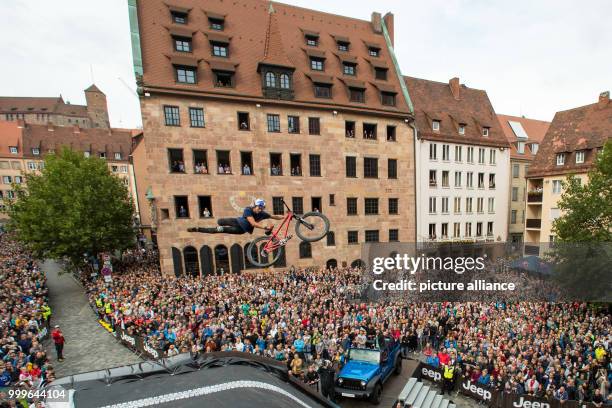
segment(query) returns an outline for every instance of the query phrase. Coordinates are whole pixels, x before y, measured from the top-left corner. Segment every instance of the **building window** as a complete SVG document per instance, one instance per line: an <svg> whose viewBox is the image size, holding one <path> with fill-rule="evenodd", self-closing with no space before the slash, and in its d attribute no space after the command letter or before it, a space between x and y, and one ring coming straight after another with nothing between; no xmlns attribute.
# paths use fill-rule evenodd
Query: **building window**
<svg viewBox="0 0 612 408"><path fill-rule="evenodd" d="M335 246L335 234L333 231L329 231L326 236L326 246Z"/></svg>
<svg viewBox="0 0 612 408"><path fill-rule="evenodd" d="M512 201L514 202L518 201L518 197L519 189L518 187L512 187L511 198Z"/></svg>
<svg viewBox="0 0 612 408"><path fill-rule="evenodd" d="M389 69L385 68L376 67L375 70L375 78L378 80L387 80L387 76L388 70Z"/></svg>
<svg viewBox="0 0 612 408"><path fill-rule="evenodd" d="M531 146L531 152L533 155L537 154L537 153L539 149L539 144L535 143L532 143Z"/></svg>
<svg viewBox="0 0 612 408"><path fill-rule="evenodd" d="M284 212L283 197L272 197L272 204L273 215L284 215Z"/></svg>
<svg viewBox="0 0 612 408"><path fill-rule="evenodd" d="M276 114L267 114L267 120L268 132L280 132L280 115Z"/></svg>
<svg viewBox="0 0 612 408"><path fill-rule="evenodd" d="M311 211L315 212L319 212L322 211L322 198L320 197L311 197Z"/></svg>
<svg viewBox="0 0 612 408"><path fill-rule="evenodd" d="M238 112L237 114L238 126L239 130L250 130L250 122L249 113L247 112Z"/></svg>
<svg viewBox="0 0 612 408"><path fill-rule="evenodd" d="M466 175L467 176L466 181L466 187L471 189L472 187L473 189L473 172L467 172Z"/></svg>
<svg viewBox="0 0 612 408"><path fill-rule="evenodd" d="M176 196L174 197L175 205L175 210L176 218L189 218L189 210L188 197L186 196Z"/></svg>
<svg viewBox="0 0 612 408"><path fill-rule="evenodd" d="M213 56L222 57L228 57L228 48L227 44L217 43L213 43L211 44L212 46Z"/></svg>
<svg viewBox="0 0 612 408"><path fill-rule="evenodd" d="M12 182L12 177L10 176L3 176L3 183L6 184L11 184Z"/></svg>
<svg viewBox="0 0 612 408"><path fill-rule="evenodd" d="M458 129L458 133L461 135L465 135L465 124L460 124Z"/></svg>
<svg viewBox="0 0 612 408"><path fill-rule="evenodd" d="M365 139L372 140L376 140L377 138L377 124L363 123L363 138Z"/></svg>
<svg viewBox="0 0 612 408"><path fill-rule="evenodd" d="M485 164L485 158L486 152L484 148L479 148L479 152L478 161L479 164Z"/></svg>
<svg viewBox="0 0 612 408"><path fill-rule="evenodd" d="M395 106L396 104L396 94L391 92L381 92L381 101L382 105L389 106Z"/></svg>
<svg viewBox="0 0 612 408"><path fill-rule="evenodd" d="M314 87L314 91L315 97L320 98L331 98L331 85L315 84Z"/></svg>
<svg viewBox="0 0 612 408"><path fill-rule="evenodd" d="M10 153L13 154L18 154L18 147L14 146L10 146L9 149Z"/></svg>
<svg viewBox="0 0 612 408"><path fill-rule="evenodd" d="M525 152L525 142L521 141L518 141L517 144L517 152L520 154L524 154Z"/></svg>
<svg viewBox="0 0 612 408"><path fill-rule="evenodd" d="M214 30L221 31L225 30L224 29L224 19L212 18L209 17L209 27Z"/></svg>
<svg viewBox="0 0 612 408"><path fill-rule="evenodd" d="M396 128L395 126L387 125L386 130L387 128L387 141L390 141L395 142L396 140Z"/></svg>
<svg viewBox="0 0 612 408"><path fill-rule="evenodd" d="M102 159L106 159L106 152L99 152L99 157Z"/></svg>
<svg viewBox="0 0 612 408"><path fill-rule="evenodd" d="M331 206L335 206L335 194L329 194L329 205Z"/></svg>
<svg viewBox="0 0 612 408"><path fill-rule="evenodd" d="M293 212L298 215L302 215L304 213L303 206L303 198L301 197L292 197L292 202Z"/></svg>
<svg viewBox="0 0 612 408"><path fill-rule="evenodd" d="M450 187L449 176L449 172L448 170L444 170L443 172L442 170L442 187L444 188L448 188Z"/></svg>
<svg viewBox="0 0 612 408"><path fill-rule="evenodd" d="M173 22L177 24L187 24L188 15L186 13L175 11L171 11L171 14Z"/></svg>
<svg viewBox="0 0 612 408"><path fill-rule="evenodd" d="M577 164L581 164L584 163L585 153L584 151L577 151L576 154L575 161Z"/></svg>
<svg viewBox="0 0 612 408"><path fill-rule="evenodd" d="M454 185L456 188L460 188L462 183L462 173L459 171L455 171L455 180Z"/></svg>
<svg viewBox="0 0 612 408"><path fill-rule="evenodd" d="M462 160L462 147L460 146L455 146L455 161L457 162L461 162Z"/></svg>
<svg viewBox="0 0 612 408"><path fill-rule="evenodd" d="M557 166L560 166L565 164L565 154L563 153L558 153L556 156L556 162Z"/></svg>
<svg viewBox="0 0 612 408"><path fill-rule="evenodd" d="M435 143L431 143L429 146L429 159L432 160L437 160L437 146Z"/></svg>
<svg viewBox="0 0 612 408"><path fill-rule="evenodd" d="M200 218L209 218L213 217L212 201L211 196L198 196L198 200L199 214Z"/></svg>
<svg viewBox="0 0 612 408"><path fill-rule="evenodd" d="M484 189L484 173L478 173L477 185L479 189Z"/></svg>
<svg viewBox="0 0 612 408"><path fill-rule="evenodd" d="M483 213L484 211L484 198L482 197L478 197L477 200L477 213Z"/></svg>
<svg viewBox="0 0 612 408"><path fill-rule="evenodd" d="M440 121L438 120L433 120L432 123L432 130L435 131L439 131L440 129Z"/></svg>
<svg viewBox="0 0 612 408"><path fill-rule="evenodd" d="M356 75L356 64L343 62L343 72L346 76L347 75L353 76Z"/></svg>
<svg viewBox="0 0 612 408"><path fill-rule="evenodd" d="M519 176L520 166L517 164L513 164L512 167L512 177L514 178L518 178Z"/></svg>
<svg viewBox="0 0 612 408"><path fill-rule="evenodd" d="M453 237L455 238L459 238L461 234L460 231L460 224L459 222L455 222L453 225Z"/></svg>
<svg viewBox="0 0 612 408"><path fill-rule="evenodd" d="M454 200L454 213L459 214L461 213L461 197L455 197Z"/></svg>
<svg viewBox="0 0 612 408"><path fill-rule="evenodd" d="M117 160L122 160L122 154L119 152L115 152L114 155L114 159Z"/></svg>
<svg viewBox="0 0 612 408"><path fill-rule="evenodd" d="M216 150L217 160L217 174L232 174L231 168L230 151L220 150Z"/></svg>
<svg viewBox="0 0 612 408"><path fill-rule="evenodd" d="M347 200L347 215L356 215L358 214L357 205L357 198L352 197L348 197Z"/></svg>
<svg viewBox="0 0 612 408"><path fill-rule="evenodd" d="M356 127L356 123L353 121L345 121L345 137L350 138L355 138Z"/></svg>
<svg viewBox="0 0 612 408"><path fill-rule="evenodd" d="M380 48L374 47L369 47L368 50L370 56L375 57L379 57L380 55Z"/></svg>
<svg viewBox="0 0 612 408"><path fill-rule="evenodd" d="M489 129L488 127L484 127L482 131L482 133L484 137L488 137L489 135Z"/></svg>
<svg viewBox="0 0 612 408"><path fill-rule="evenodd" d="M487 222L487 235L488 237L492 237L493 235L493 222Z"/></svg>
<svg viewBox="0 0 612 408"><path fill-rule="evenodd" d="M270 153L270 174L273 176L282 176L283 172L282 171L282 154L280 153Z"/></svg>
<svg viewBox="0 0 612 408"><path fill-rule="evenodd" d="M429 173L429 186L432 187L436 187L437 185L437 171L435 170L430 170Z"/></svg>
<svg viewBox="0 0 612 408"><path fill-rule="evenodd" d="M302 154L290 154L290 160L291 176L302 176L301 155Z"/></svg>
<svg viewBox="0 0 612 408"><path fill-rule="evenodd" d="M194 149L193 152L193 156L194 174L207 174L209 173L208 169L207 152L206 150L202 150Z"/></svg>
<svg viewBox="0 0 612 408"><path fill-rule="evenodd" d="M443 239L447 239L448 237L448 223L442 223L441 226L441 238Z"/></svg>
<svg viewBox="0 0 612 408"><path fill-rule="evenodd" d="M465 237L471 237L472 235L472 224L471 222L467 222L465 225Z"/></svg>
<svg viewBox="0 0 612 408"><path fill-rule="evenodd" d="M347 234L347 243L350 244L358 244L359 240L358 239L358 231L348 231Z"/></svg>
<svg viewBox="0 0 612 408"><path fill-rule="evenodd" d="M320 155L310 154L309 157L310 177L316 177L321 176L321 166Z"/></svg>
<svg viewBox="0 0 612 408"><path fill-rule="evenodd" d="M517 210L511 210L511 224L516 224L517 222Z"/></svg>
<svg viewBox="0 0 612 408"><path fill-rule="evenodd" d="M179 149L169 148L168 153L170 172L175 173L185 173L185 168L183 156L183 150Z"/></svg>
<svg viewBox="0 0 612 408"><path fill-rule="evenodd" d="M379 242L379 231L377 230L366 230L365 233L365 242Z"/></svg>
<svg viewBox="0 0 612 408"><path fill-rule="evenodd" d="M430 240L434 240L437 238L436 231L436 224L434 223L430 223L428 227L428 231L429 237Z"/></svg>
<svg viewBox="0 0 612 408"><path fill-rule="evenodd" d="M205 127L204 117L204 113L203 108L194 108L190 107L189 110L190 119L190 123L191 127L194 127L201 128Z"/></svg>
<svg viewBox="0 0 612 408"><path fill-rule="evenodd" d="M350 44L348 42L344 41L337 41L337 47L339 51L347 52L349 49Z"/></svg>
<svg viewBox="0 0 612 408"><path fill-rule="evenodd" d="M84 151L83 153L85 158L89 158L91 156L91 152L89 151Z"/></svg>
<svg viewBox="0 0 612 408"><path fill-rule="evenodd" d="M395 215L399 214L399 199L397 198L389 198L388 201L388 213L391 215Z"/></svg>
<svg viewBox="0 0 612 408"><path fill-rule="evenodd" d="M241 157L241 169L242 175L252 175L253 173L253 161L252 152L242 152L240 153Z"/></svg>
<svg viewBox="0 0 612 408"><path fill-rule="evenodd" d="M494 213L495 211L495 203L494 205L495 200L493 197L489 197L491 198L488 198L488 213Z"/></svg>
<svg viewBox="0 0 612 408"><path fill-rule="evenodd" d="M442 160L445 161L449 161L450 159L450 146L446 144L443 144L442 147Z"/></svg>
<svg viewBox="0 0 612 408"><path fill-rule="evenodd" d="M491 173L489 175L489 189L495 189L496 184L495 181L495 174Z"/></svg>
<svg viewBox="0 0 612 408"><path fill-rule="evenodd" d="M378 198L365 198L364 203L365 201L365 215L378 215Z"/></svg>
<svg viewBox="0 0 612 408"><path fill-rule="evenodd" d="M449 198L447 197L442 197L441 200L441 213L444 214L448 214L449 212Z"/></svg>
<svg viewBox="0 0 612 408"><path fill-rule="evenodd" d="M179 107L177 106L166 106L168 105L164 106L165 125L168 126L180 126L180 120Z"/></svg>
<svg viewBox="0 0 612 408"><path fill-rule="evenodd" d="M324 69L324 61L323 59L311 57L310 60L310 65L312 70L323 71Z"/></svg>
<svg viewBox="0 0 612 408"><path fill-rule="evenodd" d="M489 162L491 165L495 165L496 163L496 151L494 149L490 149L490 155Z"/></svg>
<svg viewBox="0 0 612 408"><path fill-rule="evenodd" d="M474 148L472 147L468 147L467 150L467 162L469 163L473 163L474 161Z"/></svg>
<svg viewBox="0 0 612 408"><path fill-rule="evenodd" d="M174 39L175 51L182 52L190 53L191 51L191 39L189 38L179 37L175 37Z"/></svg>
<svg viewBox="0 0 612 408"><path fill-rule="evenodd" d="M349 178L356 178L357 176L356 163L356 157L351 156L347 156L345 159L346 167L346 177Z"/></svg>
<svg viewBox="0 0 612 408"><path fill-rule="evenodd" d="M301 242L299 245L299 255L300 259L307 259L312 258L312 247L310 243L308 242Z"/></svg>
<svg viewBox="0 0 612 408"><path fill-rule="evenodd" d="M231 72L219 71L214 71L215 81L215 87L230 88L234 86L233 81L233 73Z"/></svg>
<svg viewBox="0 0 612 408"><path fill-rule="evenodd" d="M351 102L364 103L365 101L365 90L356 88L349 88L349 98Z"/></svg>
<svg viewBox="0 0 612 408"><path fill-rule="evenodd" d="M267 72L265 75L265 86L269 88L275 88L277 87L276 74L272 72Z"/></svg>
<svg viewBox="0 0 612 408"><path fill-rule="evenodd" d="M290 76L287 74L284 73L280 75L280 88L283 89L290 89L291 87L291 83Z"/></svg>
<svg viewBox="0 0 612 408"><path fill-rule="evenodd" d="M397 179L397 159L388 159L388 178L391 179Z"/></svg>
<svg viewBox="0 0 612 408"><path fill-rule="evenodd" d="M469 197L467 197L466 200L466 213L471 214L473 210L473 198Z"/></svg>
<svg viewBox="0 0 612 408"><path fill-rule="evenodd" d="M309 117L308 120L309 130L309 134L312 135L320 135L320 118L316 117Z"/></svg>
<svg viewBox="0 0 612 408"><path fill-rule="evenodd" d="M399 230L397 229L389 229L389 242L399 242Z"/></svg>
<svg viewBox="0 0 612 408"><path fill-rule="evenodd" d="M483 223L481 222L477 222L476 225L476 237L481 237L483 235L483 231L482 226L483 228Z"/></svg>
<svg viewBox="0 0 612 408"><path fill-rule="evenodd" d="M429 212L430 214L434 214L437 212L436 209L436 205L437 201L436 197L429 197Z"/></svg>
<svg viewBox="0 0 612 408"><path fill-rule="evenodd" d="M176 81L179 83L195 84L197 79L196 76L196 69L193 67L186 67L179 66L175 67L176 77Z"/></svg>
<svg viewBox="0 0 612 408"><path fill-rule="evenodd" d="M28 169L31 170L37 170L38 166L37 168L37 163L35 162L28 162Z"/></svg>
<svg viewBox="0 0 612 408"><path fill-rule="evenodd" d="M318 46L318 37L313 35L305 35L306 43L308 46L312 46L314 47Z"/></svg>
<svg viewBox="0 0 612 408"><path fill-rule="evenodd" d="M378 178L378 159L376 158L366 158L368 157L364 158L364 178Z"/></svg>
<svg viewBox="0 0 612 408"><path fill-rule="evenodd" d="M562 181L560 180L553 180L552 183L552 193L555 194L560 194L562 189Z"/></svg>

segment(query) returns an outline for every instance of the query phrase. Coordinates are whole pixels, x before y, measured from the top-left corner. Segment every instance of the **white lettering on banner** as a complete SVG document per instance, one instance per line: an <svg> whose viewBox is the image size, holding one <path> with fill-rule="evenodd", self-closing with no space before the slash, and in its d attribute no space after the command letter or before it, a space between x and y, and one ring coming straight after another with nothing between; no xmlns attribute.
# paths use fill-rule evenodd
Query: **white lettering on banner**
<svg viewBox="0 0 612 408"><path fill-rule="evenodd" d="M153 348L148 345L148 343L144 342L142 343L144 344L143 346L144 350L149 353L152 357L156 359L159 358L159 353Z"/></svg>
<svg viewBox="0 0 612 408"><path fill-rule="evenodd" d="M524 397L521 396L519 401L513 403L513 406L517 407L530 408L550 408L550 404L543 402L525 400Z"/></svg>
<svg viewBox="0 0 612 408"><path fill-rule="evenodd" d="M121 339L125 341L134 347L135 347L135 339L132 337L124 333L121 333Z"/></svg>
<svg viewBox="0 0 612 408"><path fill-rule="evenodd" d="M438 372L424 367L423 369L422 367L422 373L423 375L432 379L434 380L432 381L440 381L441 379L441 373Z"/></svg>
<svg viewBox="0 0 612 408"><path fill-rule="evenodd" d="M474 384L473 385L469 379L467 383L463 383L462 386L464 389L469 391L482 397L483 400L491 400L492 395L491 392L478 386Z"/></svg>

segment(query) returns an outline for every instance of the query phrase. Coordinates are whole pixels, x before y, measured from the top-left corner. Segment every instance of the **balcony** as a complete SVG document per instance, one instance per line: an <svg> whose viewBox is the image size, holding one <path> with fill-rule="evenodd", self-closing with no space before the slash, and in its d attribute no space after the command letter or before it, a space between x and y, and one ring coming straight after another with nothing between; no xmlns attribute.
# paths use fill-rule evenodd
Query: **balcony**
<svg viewBox="0 0 612 408"><path fill-rule="evenodd" d="M541 219L529 219L529 217L526 221L526 228L529 229L540 229L541 227Z"/></svg>
<svg viewBox="0 0 612 408"><path fill-rule="evenodd" d="M533 204L541 204L542 202L543 192L541 191L530 191L529 193L528 191L527 199L528 203Z"/></svg>

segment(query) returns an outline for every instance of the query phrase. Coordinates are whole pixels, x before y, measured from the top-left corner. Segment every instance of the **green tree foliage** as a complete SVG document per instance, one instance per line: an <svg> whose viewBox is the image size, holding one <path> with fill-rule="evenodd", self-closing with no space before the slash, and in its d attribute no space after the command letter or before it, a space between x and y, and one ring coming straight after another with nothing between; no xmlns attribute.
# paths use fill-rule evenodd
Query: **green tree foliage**
<svg viewBox="0 0 612 408"><path fill-rule="evenodd" d="M46 155L43 171L39 174L27 174L25 185L15 185L16 197L8 206L9 228L15 230L19 239L29 247L37 256L47 258L68 258L75 267L83 260L83 254L96 255L102 252L121 250L133 245L135 237L133 225L133 207L127 188L119 178L111 174L105 161L98 158L86 158L81 154L65 148L58 154Z"/></svg>

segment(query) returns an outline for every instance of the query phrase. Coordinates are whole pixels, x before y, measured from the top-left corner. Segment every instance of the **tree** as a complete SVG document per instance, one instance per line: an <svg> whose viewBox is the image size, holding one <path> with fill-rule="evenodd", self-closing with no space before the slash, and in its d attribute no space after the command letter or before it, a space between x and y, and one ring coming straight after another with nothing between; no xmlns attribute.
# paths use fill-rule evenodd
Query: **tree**
<svg viewBox="0 0 612 408"><path fill-rule="evenodd" d="M44 167L40 174L28 174L24 185L15 185L15 199L10 202L7 211L10 217L8 226L17 233L17 237L37 255L42 258L68 258L74 267L83 262L84 253L95 256L102 252L121 250L133 245L135 237L135 231L133 227L133 207L127 188L119 178L111 174L105 161L98 158L88 158L65 147L59 154L50 154L45 157Z"/></svg>

